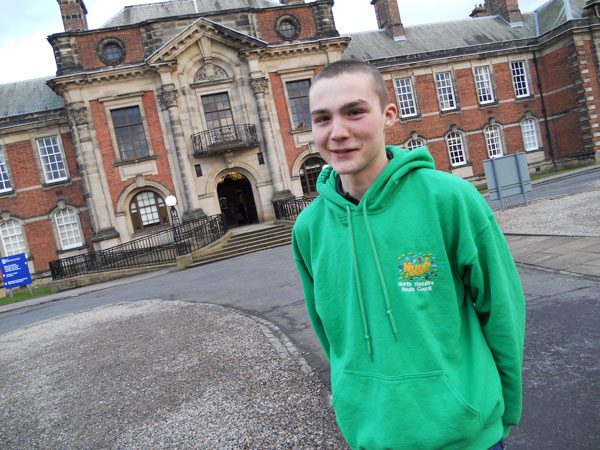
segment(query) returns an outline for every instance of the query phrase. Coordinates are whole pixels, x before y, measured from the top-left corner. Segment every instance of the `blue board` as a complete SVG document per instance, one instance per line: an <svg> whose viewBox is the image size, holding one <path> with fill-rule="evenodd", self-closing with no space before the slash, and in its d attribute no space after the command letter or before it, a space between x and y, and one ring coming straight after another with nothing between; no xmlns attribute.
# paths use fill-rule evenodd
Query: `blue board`
<svg viewBox="0 0 600 450"><path fill-rule="evenodd" d="M0 268L4 282L4 288L9 289L30 284L31 284L31 276L27 262L27 258L25 253L18 254L6 257L0 258Z"/></svg>

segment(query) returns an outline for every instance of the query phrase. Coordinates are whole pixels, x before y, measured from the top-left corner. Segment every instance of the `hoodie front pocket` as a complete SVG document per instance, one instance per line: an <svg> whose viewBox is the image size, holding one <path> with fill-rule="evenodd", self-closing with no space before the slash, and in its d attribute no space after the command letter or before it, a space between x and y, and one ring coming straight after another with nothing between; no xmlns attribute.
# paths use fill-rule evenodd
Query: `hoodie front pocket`
<svg viewBox="0 0 600 450"><path fill-rule="evenodd" d="M461 443L467 442L479 433L481 425L479 412L467 403L443 372L432 372L391 377L350 371L346 371L335 390L333 400L337 421L344 436L353 449L416 449L461 448Z"/></svg>

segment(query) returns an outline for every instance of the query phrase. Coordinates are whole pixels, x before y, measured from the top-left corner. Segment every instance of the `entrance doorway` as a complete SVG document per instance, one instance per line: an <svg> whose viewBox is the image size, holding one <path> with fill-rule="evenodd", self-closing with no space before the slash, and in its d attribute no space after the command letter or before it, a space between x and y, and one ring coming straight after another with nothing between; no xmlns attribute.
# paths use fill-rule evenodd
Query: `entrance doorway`
<svg viewBox="0 0 600 450"><path fill-rule="evenodd" d="M251 224L258 223L258 217L251 184L249 180L242 174L235 172L230 172L218 180L217 191L221 211L224 215L228 227L234 227Z"/></svg>

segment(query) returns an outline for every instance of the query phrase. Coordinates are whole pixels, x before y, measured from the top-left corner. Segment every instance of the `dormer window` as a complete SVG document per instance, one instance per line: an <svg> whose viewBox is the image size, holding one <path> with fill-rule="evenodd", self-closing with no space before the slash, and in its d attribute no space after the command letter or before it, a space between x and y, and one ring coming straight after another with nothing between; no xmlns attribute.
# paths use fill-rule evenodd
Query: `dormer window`
<svg viewBox="0 0 600 450"><path fill-rule="evenodd" d="M291 41L297 38L300 34L301 26L300 28L300 23L297 18L291 15L283 15L278 18L275 22L275 30L279 37L284 40Z"/></svg>
<svg viewBox="0 0 600 450"><path fill-rule="evenodd" d="M105 64L110 66L120 64L124 60L126 52L124 44L118 39L113 37L109 37L100 41L97 47L97 54L100 60Z"/></svg>

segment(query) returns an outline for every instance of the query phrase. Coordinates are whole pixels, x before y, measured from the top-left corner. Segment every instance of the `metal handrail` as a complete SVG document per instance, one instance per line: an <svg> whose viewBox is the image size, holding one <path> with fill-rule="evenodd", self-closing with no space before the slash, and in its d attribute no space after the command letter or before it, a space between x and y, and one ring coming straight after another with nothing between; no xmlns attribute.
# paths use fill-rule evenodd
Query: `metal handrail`
<svg viewBox="0 0 600 450"><path fill-rule="evenodd" d="M195 155L208 154L228 149L232 147L249 146L255 146L259 144L255 125L249 124L232 125L215 128L192 135L192 142Z"/></svg>
<svg viewBox="0 0 600 450"><path fill-rule="evenodd" d="M296 198L282 200L278 200L273 202L275 213L276 219L281 220L296 220L301 211L313 201L315 197L300 197Z"/></svg>
<svg viewBox="0 0 600 450"><path fill-rule="evenodd" d="M156 265L175 262L178 256L190 253L215 241L224 235L227 229L224 217L220 214L187 222L129 242L106 249L53 261L49 263L52 279L62 279L92 273Z"/></svg>

